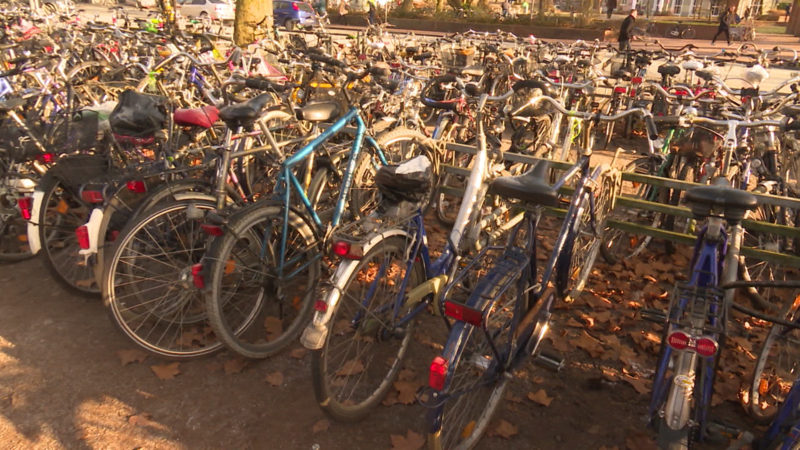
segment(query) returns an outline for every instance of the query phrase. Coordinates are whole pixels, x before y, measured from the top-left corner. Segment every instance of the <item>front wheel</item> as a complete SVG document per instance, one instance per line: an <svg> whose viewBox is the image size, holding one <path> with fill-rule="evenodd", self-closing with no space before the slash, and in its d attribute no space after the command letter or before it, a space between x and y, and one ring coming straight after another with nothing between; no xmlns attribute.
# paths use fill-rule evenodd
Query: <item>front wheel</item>
<svg viewBox="0 0 800 450"><path fill-rule="evenodd" d="M687 28L683 33L683 38L686 39L694 39L696 34L695 30L692 28Z"/></svg>
<svg viewBox="0 0 800 450"><path fill-rule="evenodd" d="M364 417L382 401L397 376L410 344L414 322L398 323L414 306L406 304L399 298L425 280L421 264L413 263L409 272L406 253L409 242L404 236L394 236L383 240L371 248L361 260L349 262L338 270L333 282L334 286L329 296L339 296L330 319L330 329L323 347L312 353L312 377L315 395L320 407L334 419L349 422L357 421Z"/></svg>
<svg viewBox="0 0 800 450"><path fill-rule="evenodd" d="M280 206L266 206L255 204L230 219L224 235L214 240L203 261L203 267L210 275L210 288L205 297L205 303L211 324L217 337L230 349L247 358L264 358L276 353L295 340L305 325L312 311L312 298L321 270L321 262L317 239L312 230L301 216L289 210L286 234L283 234L284 208Z"/></svg>

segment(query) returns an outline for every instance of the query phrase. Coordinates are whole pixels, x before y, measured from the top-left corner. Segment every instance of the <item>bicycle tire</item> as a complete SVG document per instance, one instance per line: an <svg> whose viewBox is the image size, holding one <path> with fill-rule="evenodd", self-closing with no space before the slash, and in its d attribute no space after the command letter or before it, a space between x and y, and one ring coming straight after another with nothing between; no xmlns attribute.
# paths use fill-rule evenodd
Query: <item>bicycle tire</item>
<svg viewBox="0 0 800 450"><path fill-rule="evenodd" d="M785 280L788 275L784 266L755 258L749 258L742 255L739 262L739 275L742 280L749 281L768 281ZM745 229L742 246L751 247L770 251L783 252L790 246L786 238L765 233L749 231ZM751 287L744 288L744 292L753 303L763 309L777 309L776 300L780 302L780 298L775 296L775 292L769 286L759 288ZM780 209L770 205L760 205L754 210L746 211L745 218L751 220L787 225L786 217L779 217Z"/></svg>
<svg viewBox="0 0 800 450"><path fill-rule="evenodd" d="M222 343L212 335L200 290L193 284L191 269L203 255L210 237L199 229L204 213L215 209L215 202L208 200L187 200L162 204L130 222L120 234L112 251L108 253L107 269L103 278L103 299L111 320L122 333L141 348L160 356L175 359L187 359L210 354L222 348ZM147 264L157 264L157 269L150 270ZM146 277L148 273L157 274L156 278ZM164 292L160 296L152 295L159 290Z"/></svg>
<svg viewBox="0 0 800 450"><path fill-rule="evenodd" d="M601 248L601 253L604 259L610 264L615 264L623 260L627 260L640 254L649 244L652 240L652 236L643 236L628 233L614 228L607 230L603 237ZM618 205L611 214L611 219L626 222L633 222L657 228L663 219L662 214ZM655 188L651 184L644 183L623 181L620 193L639 199L652 201L651 197ZM623 171L639 174L651 175L656 173L660 164L658 160L652 157L644 157L632 161L624 167Z"/></svg>
<svg viewBox="0 0 800 450"><path fill-rule="evenodd" d="M459 321L454 324L442 354L449 366L444 386L448 394L455 392L460 395L444 400L443 404L429 410L427 419L429 426L427 439L429 449L471 449L477 445L502 400L510 378L504 374L493 373L503 361L497 361L485 335L472 325ZM484 312L486 332L494 338L504 339L501 334L509 329L510 322L516 319L513 311L527 311L527 280L520 285L520 279L511 281L511 286L501 294L500 298L487 296L500 286L492 285L492 271L479 281L467 304ZM500 355L505 358L510 357L511 337L506 335L507 342L493 342ZM516 302L521 299L525 302L518 308ZM517 276L525 276L525 269ZM510 301L502 302L503 297Z"/></svg>
<svg viewBox="0 0 800 450"><path fill-rule="evenodd" d="M312 379L317 402L326 414L339 421L352 422L362 419L381 402L397 377L410 345L414 323L413 319L400 331L393 322L392 316L396 300L404 281L407 291L424 281L424 270L418 262L405 277L406 251L409 244L407 236L392 236L378 242L368 250L362 260L347 262L333 279L334 289L339 297L329 322L331 328L321 349L312 352ZM362 313L374 319L362 323L357 319ZM405 305L398 314L401 318L412 305ZM369 277L376 277L371 283ZM397 270L391 270L396 264ZM368 329L364 334L362 328Z"/></svg>
<svg viewBox="0 0 800 450"><path fill-rule="evenodd" d="M319 241L304 217L290 209L286 240L286 270L289 280L282 280L275 270L278 265L284 213L284 206L256 204L240 211L229 219L226 232L212 242L203 260L204 272L209 274L208 289L204 296L206 310L215 335L229 349L246 358L262 359L281 351L300 334L312 312L312 297L321 272Z"/></svg>
<svg viewBox="0 0 800 450"><path fill-rule="evenodd" d="M760 424L767 424L773 420L789 389L797 377L797 372L800 368L800 331L788 328L782 325L774 324L770 329L759 352L751 379L749 396L745 405L749 415ZM790 321L796 321L800 316L800 296L790 299L782 309L780 317Z"/></svg>
<svg viewBox="0 0 800 450"><path fill-rule="evenodd" d="M95 281L93 268L79 253L80 247L75 235L75 229L85 224L89 217L90 210L84 202L78 200L72 190L65 187L64 183L51 173L46 173L35 189L44 193L38 219L38 232L41 245L40 254L48 271L57 282L72 292L88 297L97 297L100 293L100 288Z"/></svg>
<svg viewBox="0 0 800 450"><path fill-rule="evenodd" d="M563 298L574 299L581 293L599 251L601 241L596 230L593 230L590 223L591 217L590 192L585 192L580 201L574 208L574 212L568 212L566 220L572 220L570 227L567 229L568 235L562 255L558 259L556 266L557 284L559 293Z"/></svg>
<svg viewBox="0 0 800 450"><path fill-rule="evenodd" d="M688 27L684 30L682 38L685 39L694 39L696 34L695 29L691 27Z"/></svg>

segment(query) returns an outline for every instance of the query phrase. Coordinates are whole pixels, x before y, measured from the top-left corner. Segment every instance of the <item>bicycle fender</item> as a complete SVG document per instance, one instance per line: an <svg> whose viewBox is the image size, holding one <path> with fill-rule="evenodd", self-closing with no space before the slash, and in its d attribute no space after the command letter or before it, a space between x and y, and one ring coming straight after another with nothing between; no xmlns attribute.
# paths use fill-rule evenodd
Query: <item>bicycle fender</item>
<svg viewBox="0 0 800 450"><path fill-rule="evenodd" d="M360 261L356 260L341 262L329 281L330 287L323 300L327 306L324 311L315 311L313 318L304 330L300 338L301 344L309 350L319 350L323 347L328 335L330 321L341 297L345 284L355 270ZM394 228L377 234L368 239L364 244L364 255L383 239L393 236L410 236L404 229Z"/></svg>
<svg viewBox="0 0 800 450"><path fill-rule="evenodd" d="M39 227L37 222L42 205L44 196L44 192L39 190L34 190L33 195L33 203L31 213L31 220L28 221L27 226L27 233L28 243L32 254L37 254L41 249L41 243L38 229Z"/></svg>
<svg viewBox="0 0 800 450"><path fill-rule="evenodd" d="M173 194L173 198L177 201L190 200L204 200L212 202L216 202L216 197L212 195L195 192L182 192Z"/></svg>
<svg viewBox="0 0 800 450"><path fill-rule="evenodd" d="M440 315L441 308L440 307L442 289L448 281L448 276L443 274L430 279L421 284L409 291L407 298L410 305L415 305L429 295L433 295L435 308L434 309L435 315Z"/></svg>

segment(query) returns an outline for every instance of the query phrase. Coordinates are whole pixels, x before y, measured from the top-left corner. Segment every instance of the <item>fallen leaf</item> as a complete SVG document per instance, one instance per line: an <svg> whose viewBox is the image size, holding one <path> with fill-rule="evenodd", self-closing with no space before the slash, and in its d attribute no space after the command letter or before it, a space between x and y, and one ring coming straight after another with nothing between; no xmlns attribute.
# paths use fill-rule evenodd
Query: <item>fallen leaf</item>
<svg viewBox="0 0 800 450"><path fill-rule="evenodd" d="M116 352L121 361L122 365L125 366L134 362L141 363L146 359L147 355L146 353L140 350L136 349L129 349L127 350L121 350Z"/></svg>
<svg viewBox="0 0 800 450"><path fill-rule="evenodd" d="M235 374L241 373L243 369L248 365L247 361L239 358L235 358L225 361L223 367L226 375Z"/></svg>
<svg viewBox="0 0 800 450"><path fill-rule="evenodd" d="M194 342L203 342L204 335L201 331L196 328L189 329L183 330L180 336L176 341L176 344L180 347L192 347L194 344Z"/></svg>
<svg viewBox="0 0 800 450"><path fill-rule="evenodd" d="M321 419L312 426L312 433L315 433L314 434L328 430L330 426L330 422L326 419Z"/></svg>
<svg viewBox="0 0 800 450"><path fill-rule="evenodd" d="M265 381L266 381L273 386L277 387L278 386L282 385L284 380L284 376L281 372L277 371L269 374L265 377Z"/></svg>
<svg viewBox="0 0 800 450"><path fill-rule="evenodd" d="M408 429L406 436L398 435L390 435L392 445L391 450L416 450L422 448L425 443L425 439L422 435L409 430Z"/></svg>
<svg viewBox="0 0 800 450"><path fill-rule="evenodd" d="M300 359L304 358L308 351L305 347L299 347L294 349L290 352L290 356L295 359Z"/></svg>
<svg viewBox="0 0 800 450"><path fill-rule="evenodd" d="M167 380L175 378L180 372L179 365L180 364L177 362L167 364L159 365L155 365L149 366L153 372L159 379L163 380Z"/></svg>
<svg viewBox="0 0 800 450"><path fill-rule="evenodd" d="M282 322L279 318L272 316L266 316L264 323L267 335L267 341L272 341L280 337L283 332Z"/></svg>
<svg viewBox="0 0 800 450"><path fill-rule="evenodd" d="M646 433L636 432L626 437L625 444L627 450L657 450L658 447L652 437Z"/></svg>
<svg viewBox="0 0 800 450"><path fill-rule="evenodd" d="M488 433L490 437L500 437L506 439L508 439L517 434L518 434L518 427L505 420L500 419L495 426L490 429Z"/></svg>
<svg viewBox="0 0 800 450"><path fill-rule="evenodd" d="M582 349L588 353L592 358L598 358L606 351L603 345L584 331L582 334L574 339L573 344L577 347Z"/></svg>
<svg viewBox="0 0 800 450"><path fill-rule="evenodd" d="M364 366L362 362L357 359L346 361L336 373L337 376L350 376L359 374L364 371Z"/></svg>
<svg viewBox="0 0 800 450"><path fill-rule="evenodd" d="M637 393L642 394L650 394L651 390L650 386L652 381L641 378L636 377L624 376L623 380L633 387Z"/></svg>
<svg viewBox="0 0 800 450"><path fill-rule="evenodd" d="M407 381L397 381L393 384L398 393L398 401L403 404L412 404L416 402L416 393L418 389L418 385L414 383Z"/></svg>
<svg viewBox="0 0 800 450"><path fill-rule="evenodd" d="M578 322L575 318L571 317L566 321L566 326L578 328L583 328L585 324Z"/></svg>
<svg viewBox="0 0 800 450"><path fill-rule="evenodd" d="M554 397L549 397L544 389L541 389L534 393L529 392L527 395L527 398L535 403L546 407L550 405Z"/></svg>
<svg viewBox="0 0 800 450"><path fill-rule="evenodd" d="M414 379L415 375L415 372L411 369L403 369L399 372L398 376L398 380L407 381Z"/></svg>
<svg viewBox="0 0 800 450"><path fill-rule="evenodd" d="M566 339L558 339L550 337L549 339L553 348L557 351L561 353L565 353L573 349L571 347ZM571 339L571 336L567 337Z"/></svg>
<svg viewBox="0 0 800 450"><path fill-rule="evenodd" d="M166 426L152 420L151 419L151 415L147 413L142 413L133 415L128 418L128 422L132 425L137 426L154 428L164 430L166 430Z"/></svg>

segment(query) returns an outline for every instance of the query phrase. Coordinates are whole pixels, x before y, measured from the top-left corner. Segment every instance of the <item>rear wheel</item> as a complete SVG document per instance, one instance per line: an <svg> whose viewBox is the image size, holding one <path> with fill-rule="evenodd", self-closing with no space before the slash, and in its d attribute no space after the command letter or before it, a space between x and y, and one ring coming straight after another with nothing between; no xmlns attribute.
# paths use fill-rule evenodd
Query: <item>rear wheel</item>
<svg viewBox="0 0 800 450"><path fill-rule="evenodd" d="M683 33L683 38L686 39L694 39L696 34L694 28L690 27L686 28Z"/></svg>
<svg viewBox="0 0 800 450"><path fill-rule="evenodd" d="M753 374L747 408L750 415L760 423L767 423L771 422L787 395L792 385L800 374L800 331L774 323L769 331L759 354ZM800 295L796 291L789 299L780 316L788 321L796 323L800 318Z"/></svg>
<svg viewBox="0 0 800 450"><path fill-rule="evenodd" d="M415 263L407 274L406 250L409 244L405 237L395 236L381 241L369 250L364 258L352 263L352 270L346 273L347 280L334 280L337 291L340 286L341 295L330 320L330 328L323 348L312 353L312 377L316 397L322 409L333 418L343 421L356 421L366 416L386 395L397 376L410 344L414 321L401 326L396 321L403 318L415 305L405 304L395 313L395 307L402 288L407 292L425 280L422 266Z"/></svg>

